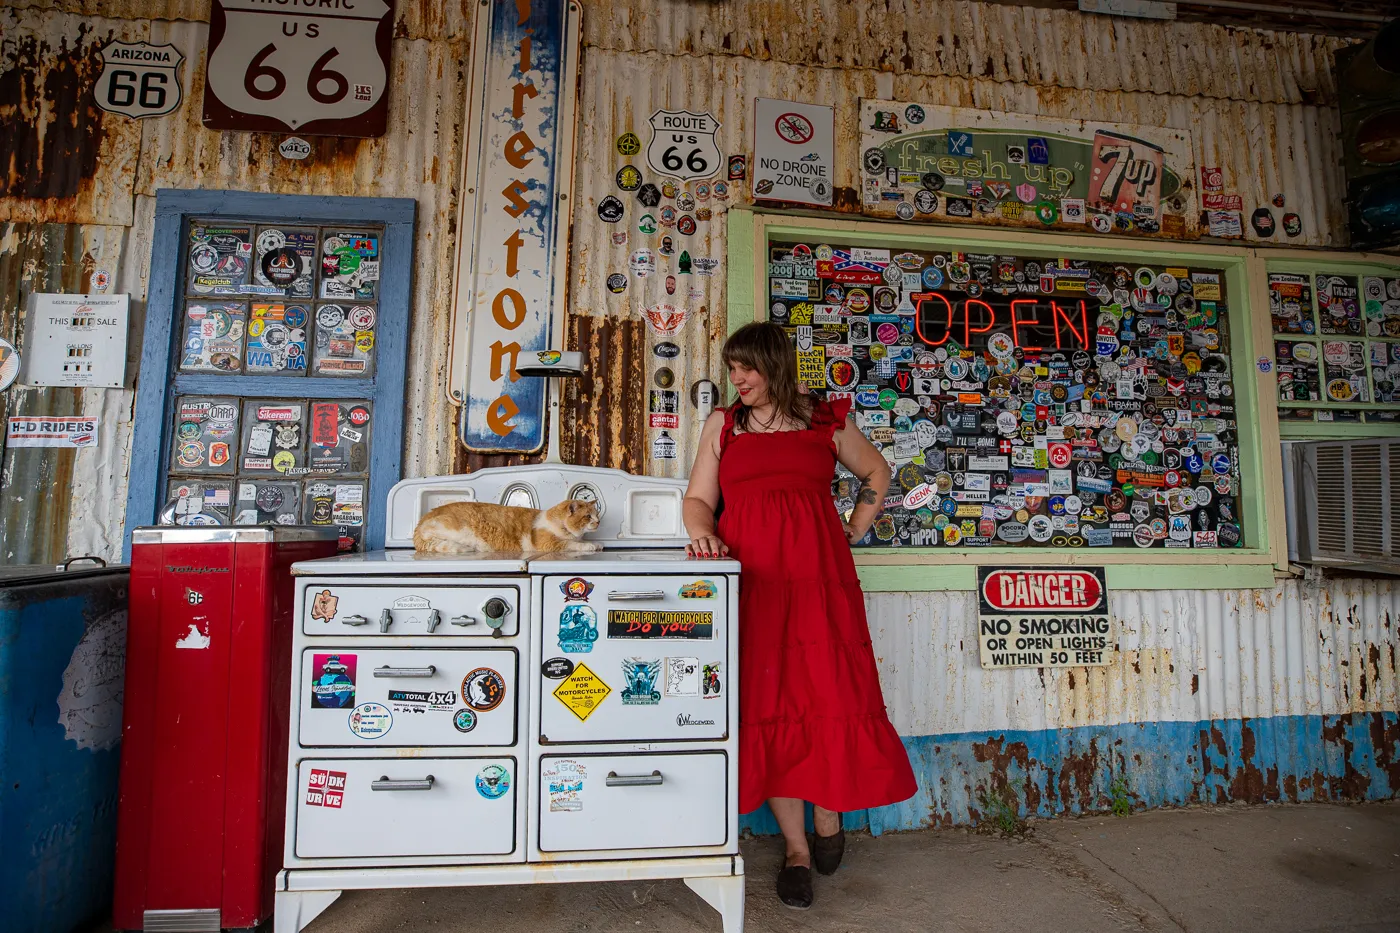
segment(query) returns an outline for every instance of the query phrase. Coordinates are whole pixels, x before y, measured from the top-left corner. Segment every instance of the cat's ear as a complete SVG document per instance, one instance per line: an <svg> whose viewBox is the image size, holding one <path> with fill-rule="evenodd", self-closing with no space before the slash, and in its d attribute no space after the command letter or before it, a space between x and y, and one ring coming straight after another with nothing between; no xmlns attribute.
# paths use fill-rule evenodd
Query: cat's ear
<svg viewBox="0 0 1400 933"><path fill-rule="evenodd" d="M570 499L569 502L569 512L571 515L576 514L579 508L583 504L577 500Z"/></svg>

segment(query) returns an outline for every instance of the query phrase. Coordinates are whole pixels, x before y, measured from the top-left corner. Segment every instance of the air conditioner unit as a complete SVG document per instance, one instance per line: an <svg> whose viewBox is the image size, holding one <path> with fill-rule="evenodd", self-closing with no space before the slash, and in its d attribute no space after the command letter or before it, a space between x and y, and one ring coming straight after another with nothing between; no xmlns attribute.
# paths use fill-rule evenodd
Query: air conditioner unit
<svg viewBox="0 0 1400 933"><path fill-rule="evenodd" d="M1291 468L1287 493L1293 512L1289 520L1290 559L1299 563L1400 575L1400 439L1371 439L1354 441L1291 443Z"/></svg>

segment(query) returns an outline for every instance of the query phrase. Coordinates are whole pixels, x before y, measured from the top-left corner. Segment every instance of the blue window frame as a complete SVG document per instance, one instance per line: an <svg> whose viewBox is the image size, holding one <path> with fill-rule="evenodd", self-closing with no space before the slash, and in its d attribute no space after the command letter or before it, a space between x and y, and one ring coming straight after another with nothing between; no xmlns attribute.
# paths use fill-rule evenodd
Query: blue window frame
<svg viewBox="0 0 1400 933"><path fill-rule="evenodd" d="M241 411L249 400L306 399L312 402L368 402L373 415L367 454L367 482L363 490L363 547L367 550L382 548L385 530L384 504L391 486L401 478L404 385L410 312L415 201L396 199L279 195L242 192L162 189L158 191L145 328L137 388L123 552L129 557L132 529L155 523L166 499L175 440L175 402L177 397L234 397ZM373 362L366 375L264 375L180 371L180 357L186 341L186 284L192 225L213 223L315 227L373 228L380 238L377 319L373 321ZM312 262L322 262L319 241ZM313 348L307 340L302 365ZM242 369L243 350L239 348L237 367ZM306 331L320 325L307 320ZM323 297L319 288L312 299Z"/></svg>

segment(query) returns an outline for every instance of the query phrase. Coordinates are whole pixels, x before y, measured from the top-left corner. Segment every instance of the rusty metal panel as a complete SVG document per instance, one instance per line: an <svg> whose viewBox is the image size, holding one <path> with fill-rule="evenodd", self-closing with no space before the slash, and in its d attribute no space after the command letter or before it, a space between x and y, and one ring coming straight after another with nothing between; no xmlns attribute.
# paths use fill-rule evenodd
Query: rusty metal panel
<svg viewBox="0 0 1400 933"><path fill-rule="evenodd" d="M14 9L32 11L54 11L92 17L100 16L115 19L208 22L212 0L11 0L7 5ZM395 7L394 39L419 39L466 38L469 34L476 5L469 0L399 0Z"/></svg>
<svg viewBox="0 0 1400 933"><path fill-rule="evenodd" d="M101 69L100 46L110 40L143 41L149 32L145 23L84 17L72 14L0 9L0 151L0 217L15 222L130 224L132 182L142 134L135 121L102 112L93 102L91 89Z"/></svg>
<svg viewBox="0 0 1400 933"><path fill-rule="evenodd" d="M950 0L895 0L885 3L826 0L803 4L743 3L708 4L663 0L615 0L604 7L589 7L584 22L584 44L601 50L667 56L746 58L766 63L993 82L1090 91L1140 92L1276 103L1325 103L1336 99L1331 72L1332 53L1354 40L1302 33L1226 28L1211 24L1126 19L1083 15L1071 10Z"/></svg>
<svg viewBox="0 0 1400 933"><path fill-rule="evenodd" d="M43 448L5 449L0 483L0 564L53 563L64 559L70 513L83 514L83 506L69 496L76 460L104 457L115 439L99 436L99 448L82 450ZM18 347L23 340L25 303L32 292L85 292L106 238L121 236L120 228L83 228L75 225L0 223L0 334ZM17 385L0 397L0 426L10 415L41 415L58 416L83 414L83 395L102 391L64 388L32 388Z"/></svg>
<svg viewBox="0 0 1400 933"><path fill-rule="evenodd" d="M1400 794L1400 587L1391 580L1333 577L1320 584L1284 579L1271 590L1127 591L1110 593L1110 609L1119 628L1119 649L1109 667L984 672L979 665L973 593L867 593L870 624L888 710L912 757L922 789L911 801L855 819L877 830L977 822L987 790L1012 787L1024 813L1044 816L1108 808L1114 782L1122 780L1135 807L1236 802L1386 799Z"/></svg>

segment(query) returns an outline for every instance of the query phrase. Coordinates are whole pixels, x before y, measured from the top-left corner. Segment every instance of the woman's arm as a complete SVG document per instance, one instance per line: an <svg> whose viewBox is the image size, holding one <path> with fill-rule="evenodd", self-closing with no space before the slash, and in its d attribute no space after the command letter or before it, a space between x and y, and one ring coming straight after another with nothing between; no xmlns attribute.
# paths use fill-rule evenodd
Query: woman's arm
<svg viewBox="0 0 1400 933"><path fill-rule="evenodd" d="M864 435L855 426L853 416L848 416L846 423L834 434L838 460L860 480L861 487L856 497L856 504L847 526L847 539L852 543L862 539L879 514L891 481L891 472L889 463Z"/></svg>
<svg viewBox="0 0 1400 933"><path fill-rule="evenodd" d="M686 555L694 558L727 556L729 548L715 535L715 510L718 504L720 493L718 480L719 446L725 415L724 411L714 411L703 426L696 456L683 502L683 521L690 539Z"/></svg>

